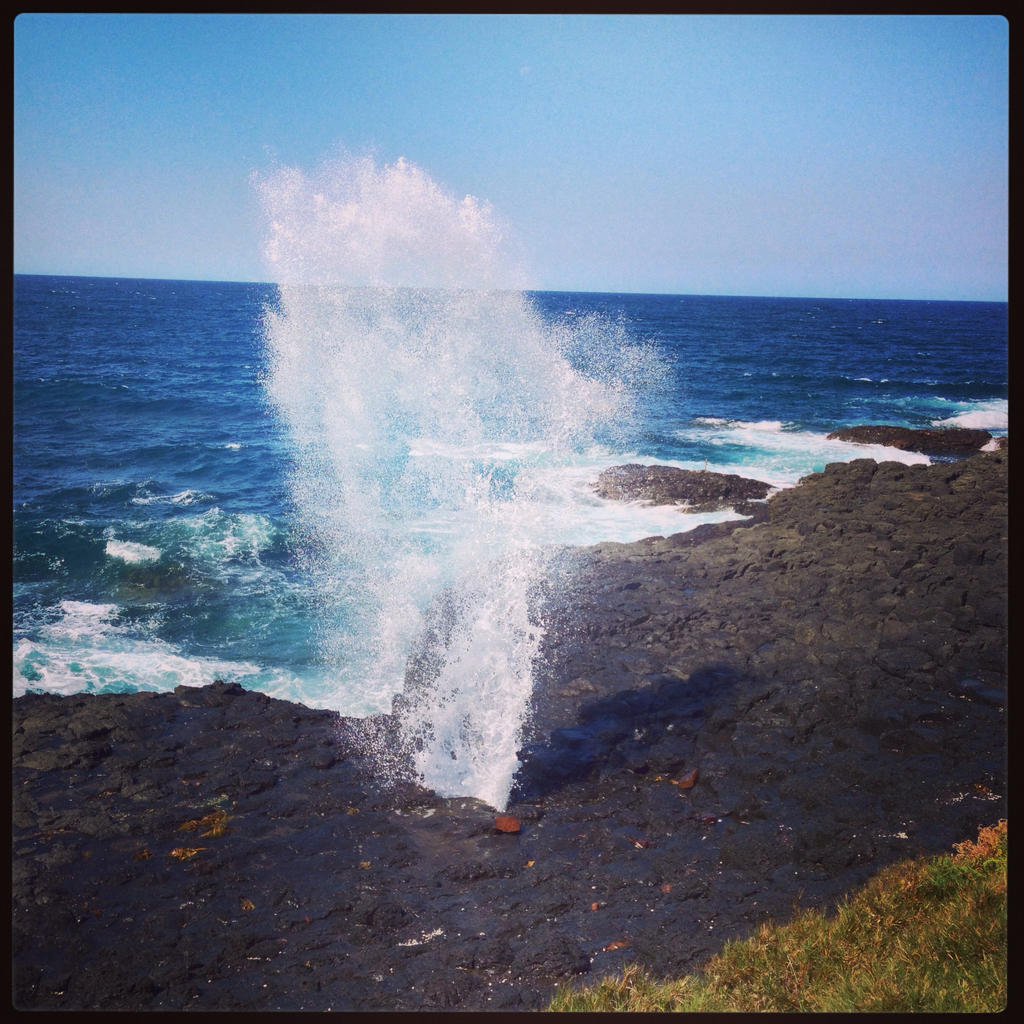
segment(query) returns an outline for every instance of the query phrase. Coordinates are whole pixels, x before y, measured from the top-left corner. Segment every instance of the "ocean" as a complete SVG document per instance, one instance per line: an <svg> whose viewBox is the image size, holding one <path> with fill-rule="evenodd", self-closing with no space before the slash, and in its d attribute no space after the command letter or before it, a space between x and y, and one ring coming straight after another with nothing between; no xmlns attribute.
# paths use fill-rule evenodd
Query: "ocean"
<svg viewBox="0 0 1024 1024"><path fill-rule="evenodd" d="M530 594L556 547L672 534L736 513L694 514L598 499L590 487L603 468L632 461L737 473L787 488L828 463L864 457L924 463L923 455L827 440L834 428L867 423L974 426L1007 433L1007 305L1003 303L329 287L321 282L277 285L16 275L14 280L13 549L13 694L166 690L224 679L282 698L355 716L389 710L412 657L434 646L433 693L408 718L423 778L445 795L476 795L500 807L516 766L514 739L525 715L543 625L530 609ZM448 608L444 642L425 630L439 604Z"/></svg>

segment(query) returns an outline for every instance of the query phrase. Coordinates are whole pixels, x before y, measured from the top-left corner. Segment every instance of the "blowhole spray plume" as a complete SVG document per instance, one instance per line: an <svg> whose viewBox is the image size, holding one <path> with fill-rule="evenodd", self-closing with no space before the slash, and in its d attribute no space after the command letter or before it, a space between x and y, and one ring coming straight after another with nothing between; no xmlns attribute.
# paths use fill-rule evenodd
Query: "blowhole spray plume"
<svg viewBox="0 0 1024 1024"><path fill-rule="evenodd" d="M547 325L515 283L521 278L502 253L502 233L488 205L470 197L456 199L405 159L383 167L369 157L338 159L311 176L290 167L256 180L270 228L266 259L279 291L278 303L265 311L266 392L292 439L291 490L306 541L306 562L320 606L320 655L335 682L310 701L351 715L390 710L392 696L407 689L401 726L417 776L443 796L475 796L497 808L505 807L512 784L544 628L531 609L531 594L545 569L544 526L552 507L544 501L544 479L626 414L630 381L644 370L621 344L594 358L600 343L592 322L572 329ZM447 625L439 633L426 626L444 602ZM588 373L573 365L581 349L588 349Z"/></svg>

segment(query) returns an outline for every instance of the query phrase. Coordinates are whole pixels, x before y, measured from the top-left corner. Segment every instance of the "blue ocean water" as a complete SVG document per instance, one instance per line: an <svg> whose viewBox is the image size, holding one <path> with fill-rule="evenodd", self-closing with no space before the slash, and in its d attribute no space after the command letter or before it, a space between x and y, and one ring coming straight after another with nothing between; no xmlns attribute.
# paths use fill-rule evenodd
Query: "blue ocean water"
<svg viewBox="0 0 1024 1024"><path fill-rule="evenodd" d="M226 678L277 696L356 714L382 710L402 687L402 670L432 599L473 563L557 544L583 544L677 532L718 517L602 501L589 490L600 469L630 460L738 472L784 487L829 463L864 456L926 462L922 456L826 440L829 430L860 423L981 426L998 435L1007 432L1007 307L1004 303L548 293L511 294L457 309L394 290L368 307L319 292L292 294L272 285L17 275L14 282L13 691L98 692L170 688ZM504 636L529 632L522 609L498 609L494 596L483 599L466 629L467 651L489 665ZM518 571L509 570L506 592L517 593Z"/></svg>

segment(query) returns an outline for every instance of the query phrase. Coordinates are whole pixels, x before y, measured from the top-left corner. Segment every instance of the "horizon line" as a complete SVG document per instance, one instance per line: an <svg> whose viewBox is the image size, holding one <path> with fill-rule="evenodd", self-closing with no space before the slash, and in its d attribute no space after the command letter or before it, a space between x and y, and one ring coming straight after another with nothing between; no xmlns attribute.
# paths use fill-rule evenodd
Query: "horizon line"
<svg viewBox="0 0 1024 1024"><path fill-rule="evenodd" d="M736 292L678 292L623 290L598 290L579 288L504 288L497 291L518 291L527 293L657 296L714 298L791 299L838 301L968 302L1000 304L1008 305L1008 298L996 299L974 299L935 297L908 297L892 295L869 295L861 296L839 295L777 294L756 294ZM85 274L14 271L13 277L49 277L54 278L117 281L150 281L182 283L233 284L266 287L277 287L281 282L218 278L149 277L133 275ZM413 288L418 286L396 286Z"/></svg>

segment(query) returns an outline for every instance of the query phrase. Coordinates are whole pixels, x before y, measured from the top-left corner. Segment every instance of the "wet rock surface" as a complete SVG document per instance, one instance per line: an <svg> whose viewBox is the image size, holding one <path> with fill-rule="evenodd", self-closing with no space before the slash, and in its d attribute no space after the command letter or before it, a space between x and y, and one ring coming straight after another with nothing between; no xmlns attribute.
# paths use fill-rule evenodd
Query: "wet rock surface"
<svg viewBox="0 0 1024 1024"><path fill-rule="evenodd" d="M651 504L679 504L684 512L708 512L745 504L752 500L764 499L771 489L769 484L736 475L658 465L627 464L612 467L600 473L594 488L599 497L630 501L641 501Z"/></svg>
<svg viewBox="0 0 1024 1024"><path fill-rule="evenodd" d="M910 855L942 852L1006 814L1006 452L931 467L862 461L834 466L771 498L762 517L686 534L566 552L553 569L546 652L516 788L507 810L466 799L446 800L405 780L386 783L367 749L394 743L392 719L348 720L220 683L165 695L22 696L13 702L13 995L18 1008L408 1010L541 1008L557 985L613 973L632 960L663 976L689 971L767 917L785 921L796 903L826 908L885 865ZM495 810L517 820L519 831L499 831Z"/></svg>
<svg viewBox="0 0 1024 1024"><path fill-rule="evenodd" d="M960 458L976 453L992 441L992 435L987 430L962 428L917 429L886 425L861 425L838 430L829 434L828 438L857 443L882 445L925 454L935 457L946 457Z"/></svg>

